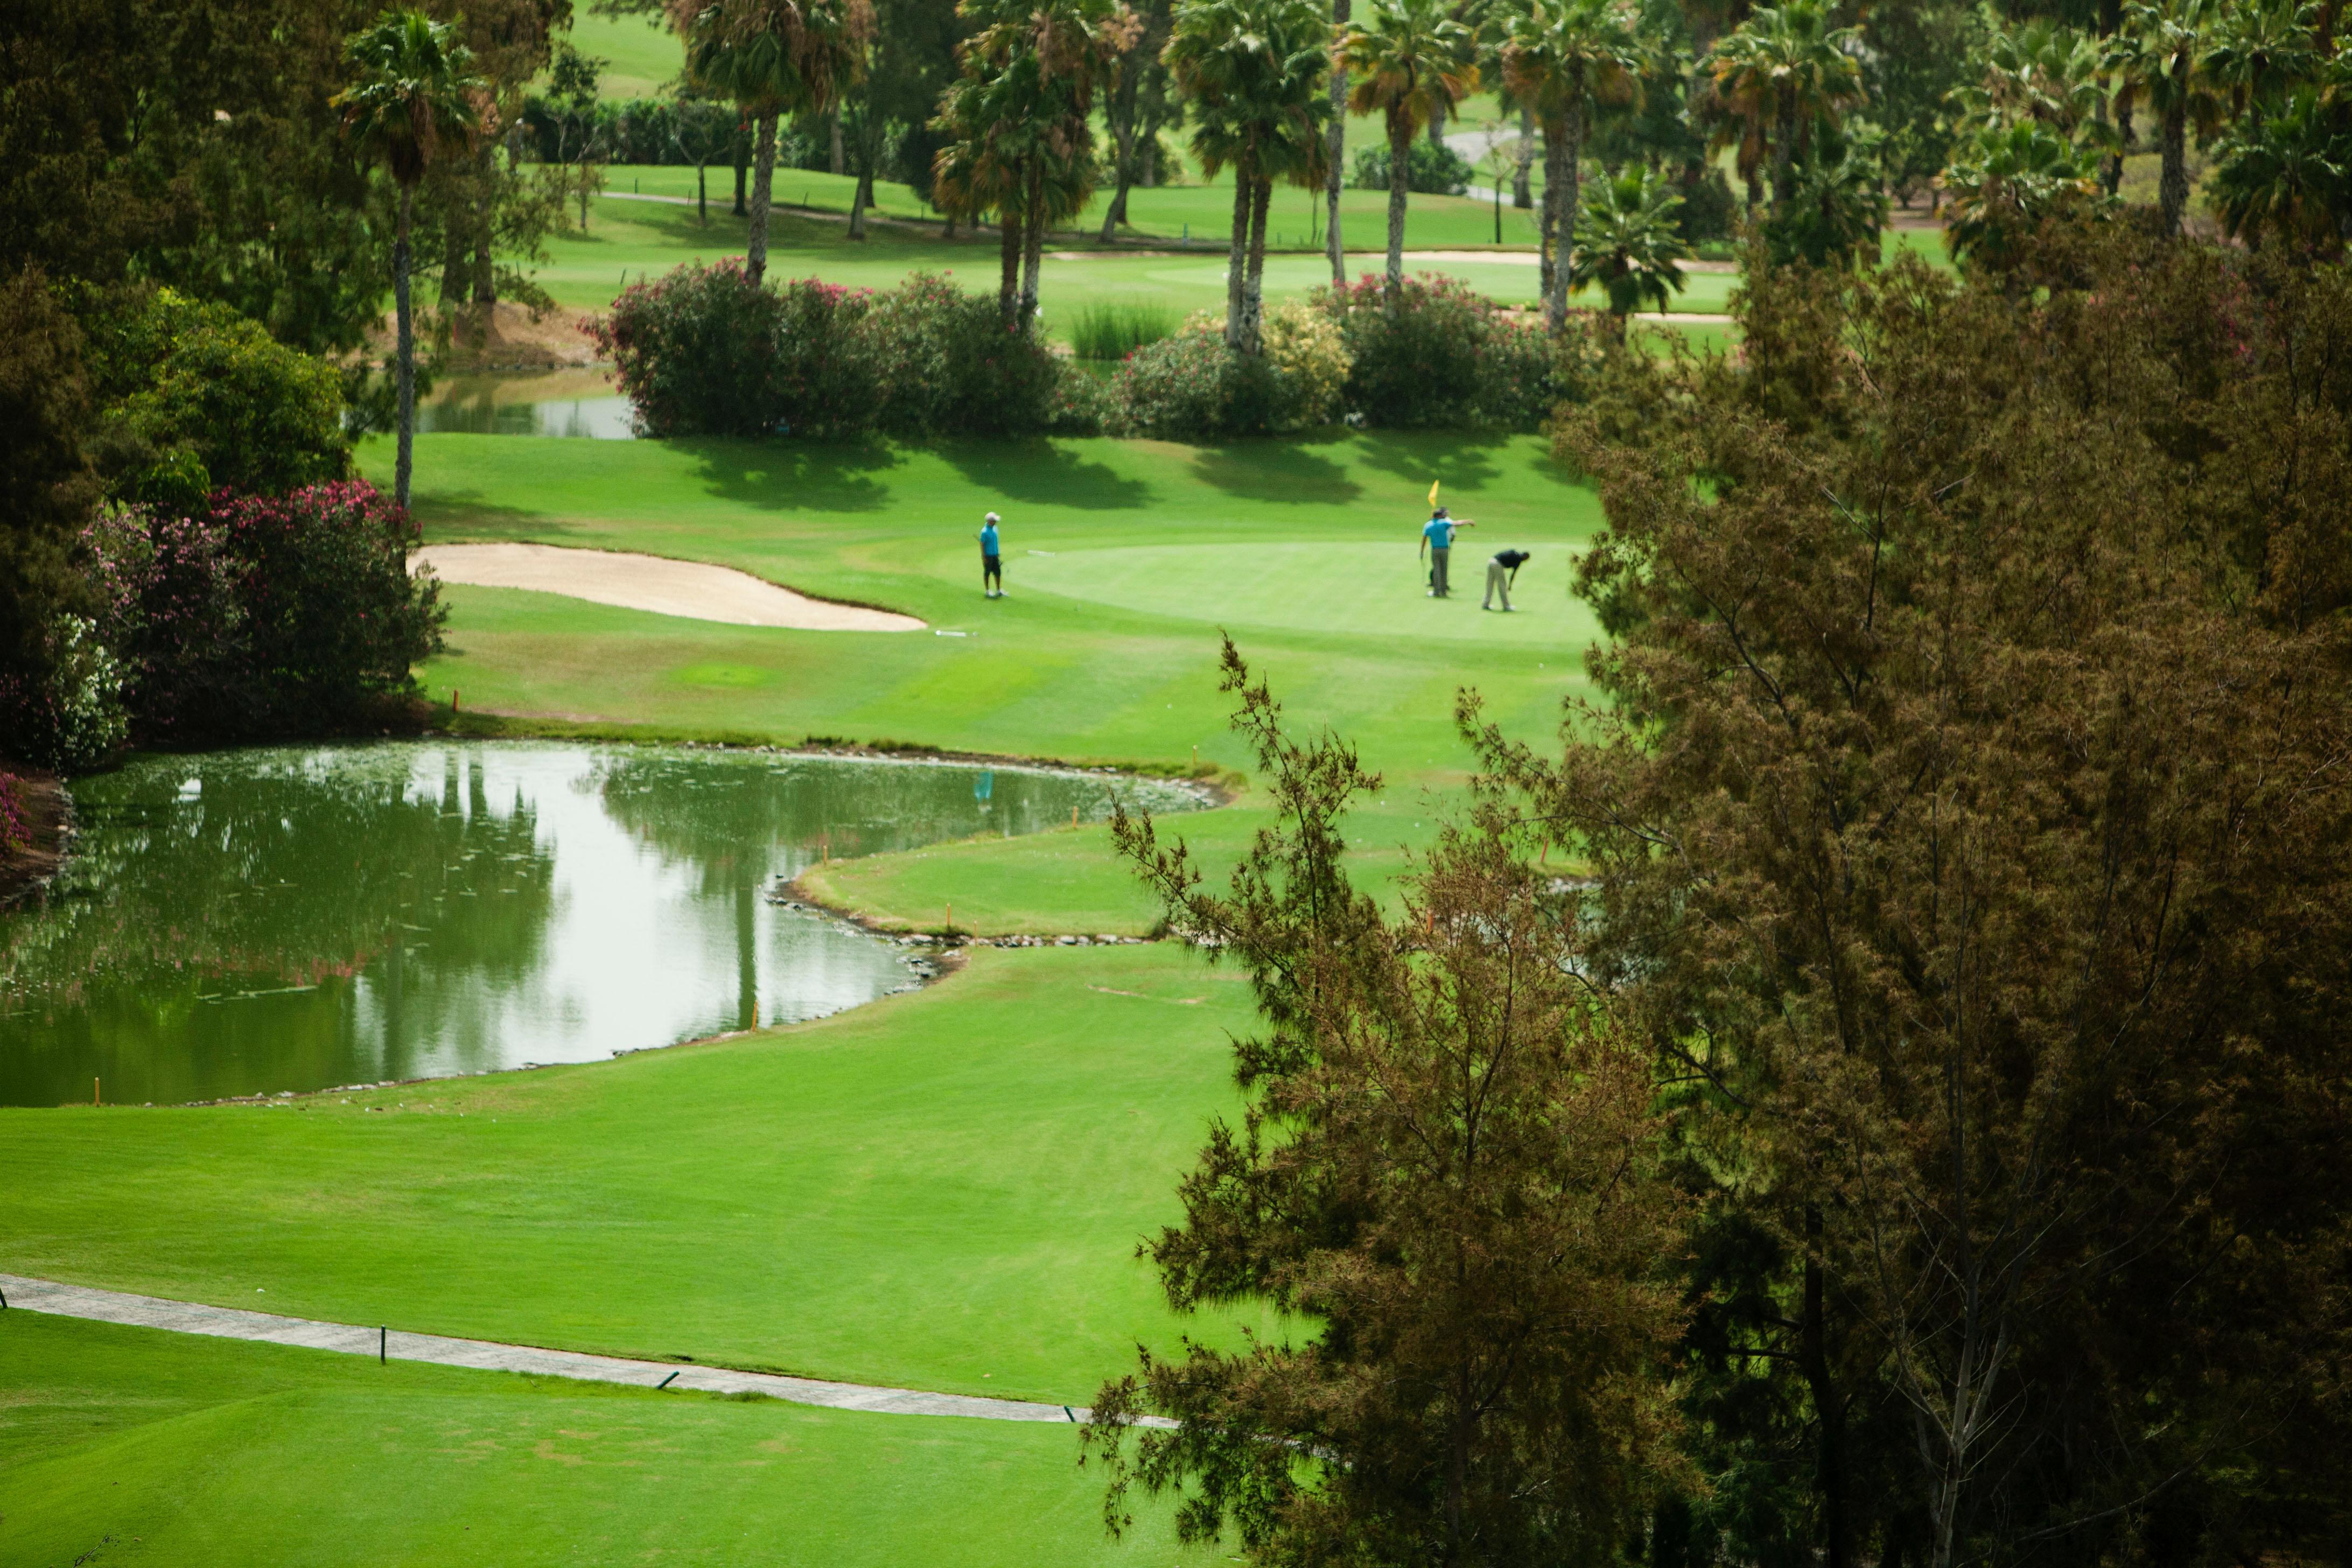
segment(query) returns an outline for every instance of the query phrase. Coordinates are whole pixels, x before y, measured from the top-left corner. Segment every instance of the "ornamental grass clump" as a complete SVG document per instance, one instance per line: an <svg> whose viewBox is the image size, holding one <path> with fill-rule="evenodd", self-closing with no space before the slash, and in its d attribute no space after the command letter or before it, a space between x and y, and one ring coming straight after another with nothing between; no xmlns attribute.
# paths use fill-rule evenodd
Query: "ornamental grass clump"
<svg viewBox="0 0 2352 1568"><path fill-rule="evenodd" d="M1081 360L1120 361L1136 350L1165 339L1176 330L1168 311L1160 307L1130 301L1087 306L1079 312L1071 330L1074 355Z"/></svg>

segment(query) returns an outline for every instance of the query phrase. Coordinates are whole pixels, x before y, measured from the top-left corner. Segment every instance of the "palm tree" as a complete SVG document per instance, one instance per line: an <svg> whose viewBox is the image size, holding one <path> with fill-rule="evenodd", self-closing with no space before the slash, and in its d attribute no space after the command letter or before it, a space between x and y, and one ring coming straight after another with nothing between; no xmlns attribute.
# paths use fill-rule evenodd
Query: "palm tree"
<svg viewBox="0 0 2352 1568"><path fill-rule="evenodd" d="M1948 202L1947 242L1955 258L2012 276L2027 254L2027 243L2048 218L2072 209L2090 209L2102 192L2091 157L2063 136L2038 121L2026 119L2010 126L1983 126L1954 148L1951 162L1937 182Z"/></svg>
<svg viewBox="0 0 2352 1568"><path fill-rule="evenodd" d="M413 466L415 349L411 300L411 237L415 191L445 139L467 140L479 129L478 101L488 91L484 81L467 73L472 57L449 26L415 11L391 11L346 40L345 50L354 73L352 85L334 98L346 131L385 160L396 185L397 217L393 258L396 325L397 437L394 504L404 510L409 502Z"/></svg>
<svg viewBox="0 0 2352 1568"><path fill-rule="evenodd" d="M1540 220L1545 316L1548 328L1558 332L1565 325L1570 270L1565 250L1577 231L1582 136L1594 102L1631 102L1639 89L1637 43L1612 0L1534 0L1528 10L1511 18L1501 55L1503 81L1518 102L1532 110L1542 129L1546 182Z"/></svg>
<svg viewBox="0 0 2352 1568"><path fill-rule="evenodd" d="M2218 121L2221 105L2208 70L2208 57L2225 22L2222 0L2137 0L2125 12L2126 27L2113 37L2109 63L2122 79L2117 100L2119 118L2126 121L2136 104L2144 100L2158 118L2160 156L2159 203L2167 233L2179 233L2189 194L2186 164L2187 134L2193 123L2201 132Z"/></svg>
<svg viewBox="0 0 2352 1568"><path fill-rule="evenodd" d="M2344 220L2352 211L2352 135L2343 132L2316 89L2299 89L2275 114L2254 121L2221 142L2212 182L2225 231L2254 249L2267 235L2300 244L2322 258L2340 255L2344 247Z"/></svg>
<svg viewBox="0 0 2352 1568"><path fill-rule="evenodd" d="M1338 64L1351 73L1349 105L1355 113L1382 112L1390 147L1390 184L1388 211L1387 298L1391 306L1401 298L1408 170L1412 139L1435 113L1448 110L1476 89L1475 33L1449 14L1443 0L1371 0L1365 20L1350 23L1339 40Z"/></svg>
<svg viewBox="0 0 2352 1568"><path fill-rule="evenodd" d="M1604 295L1618 339L1624 339L1627 318L1645 302L1662 311L1686 282L1678 263L1694 254L1681 234L1675 213L1682 204L1669 181L1637 164L1615 177L1601 180L1592 201L1582 209L1575 236L1570 284L1577 292L1596 284Z"/></svg>
<svg viewBox="0 0 2352 1568"><path fill-rule="evenodd" d="M963 0L957 14L977 29L961 46L965 80L979 83L979 133L992 144L992 155L1013 170L1017 191L1011 203L1021 214L1024 279L1015 325L1025 328L1037 314L1043 238L1049 222L1076 216L1091 195L1095 174L1095 143L1089 121L1094 93L1119 53L1132 41L1137 21L1118 0Z"/></svg>
<svg viewBox="0 0 2352 1568"><path fill-rule="evenodd" d="M1834 124L1840 110L1861 101L1863 92L1856 29L1829 27L1829 9L1818 0L1788 0L1780 6L1759 6L1740 26L1719 40L1705 64L1726 128L1738 130L1740 170L1755 201L1758 170L1769 151L1776 201L1788 199L1792 162L1809 150L1813 125L1825 121Z"/></svg>
<svg viewBox="0 0 2352 1568"><path fill-rule="evenodd" d="M1211 178L1230 164L1234 174L1235 195L1228 273L1227 344L1245 353L1258 353L1265 226L1274 182L1278 176L1310 187L1322 184L1328 168L1325 135L1329 107L1321 91L1327 44L1324 18L1316 0L1188 0L1178 7L1164 58L1175 84L1196 109L1192 152Z"/></svg>
<svg viewBox="0 0 2352 1568"><path fill-rule="evenodd" d="M685 79L695 87L734 101L755 123L754 163L747 248L747 271L755 283L764 278L778 121L782 113L823 113L862 72L874 22L869 0L677 0L671 17L686 47Z"/></svg>
<svg viewBox="0 0 2352 1568"><path fill-rule="evenodd" d="M2318 74L2325 59L2315 42L2319 6L2308 0L2270 0L2266 3L2244 3L2226 13L2207 59L2208 77L2227 96L2232 116L2251 115L2257 125L2285 93Z"/></svg>
<svg viewBox="0 0 2352 1568"><path fill-rule="evenodd" d="M1341 233L1340 204L1343 180L1349 81L1347 63L1336 41L1347 35L1351 16L1351 0L1331 0L1332 48L1328 83L1328 116L1326 161L1327 251L1335 286L1346 283L1346 262Z"/></svg>

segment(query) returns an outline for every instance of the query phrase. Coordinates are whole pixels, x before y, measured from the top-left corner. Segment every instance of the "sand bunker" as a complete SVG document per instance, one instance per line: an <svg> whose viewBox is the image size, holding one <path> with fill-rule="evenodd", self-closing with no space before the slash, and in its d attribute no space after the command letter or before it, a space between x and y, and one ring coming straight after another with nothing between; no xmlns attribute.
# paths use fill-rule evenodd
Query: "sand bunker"
<svg viewBox="0 0 2352 1568"><path fill-rule="evenodd" d="M518 543L427 546L412 555L412 570L429 566L442 582L539 591L658 614L736 625L832 631L915 631L926 624L906 615L813 599L734 569L640 554Z"/></svg>

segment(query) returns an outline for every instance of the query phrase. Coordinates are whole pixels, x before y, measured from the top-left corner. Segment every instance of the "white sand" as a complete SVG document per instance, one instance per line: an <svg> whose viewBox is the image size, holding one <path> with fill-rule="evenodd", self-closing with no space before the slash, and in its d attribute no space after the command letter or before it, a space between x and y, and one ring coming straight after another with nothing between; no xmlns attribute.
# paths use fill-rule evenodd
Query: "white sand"
<svg viewBox="0 0 2352 1568"><path fill-rule="evenodd" d="M412 571L428 567L446 583L541 591L652 613L736 625L833 631L911 631L924 629L925 622L901 614L814 599L734 569L647 555L521 543L427 546L411 556Z"/></svg>

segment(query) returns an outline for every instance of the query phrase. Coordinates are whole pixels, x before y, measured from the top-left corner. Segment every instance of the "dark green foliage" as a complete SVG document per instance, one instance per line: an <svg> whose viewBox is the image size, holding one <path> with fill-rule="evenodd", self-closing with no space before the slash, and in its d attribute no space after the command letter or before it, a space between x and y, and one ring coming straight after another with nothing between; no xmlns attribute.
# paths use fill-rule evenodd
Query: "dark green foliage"
<svg viewBox="0 0 2352 1568"><path fill-rule="evenodd" d="M596 331L645 430L653 436L845 436L877 428L898 435L1020 436L1057 428L1077 407L1061 390L1073 371L1031 332L1007 331L990 300L967 295L942 278L919 273L884 296L806 279L762 286L731 260L709 267L688 267L626 290Z"/></svg>
<svg viewBox="0 0 2352 1568"><path fill-rule="evenodd" d="M1229 346L1218 328L1196 326L1135 349L1127 358L1117 379L1116 392L1120 426L1133 434L1178 440L1208 440L1267 434L1290 424L1296 397L1283 374L1265 355L1246 355Z"/></svg>
<svg viewBox="0 0 2352 1568"><path fill-rule="evenodd" d="M1549 413L1557 394L1550 381L1553 344L1537 327L1503 315L1491 300L1451 277L1423 274L1406 278L1393 309L1386 304L1382 282L1372 277L1317 292L1315 301L1339 322L1351 363L1344 401L1347 413L1373 426L1532 429Z"/></svg>
<svg viewBox="0 0 2352 1568"><path fill-rule="evenodd" d="M1462 195L1477 174L1470 163L1450 147L1416 138L1412 144L1407 169L1407 189L1412 193ZM1390 150L1384 145L1360 150L1355 161L1351 183L1358 188L1383 190L1390 189Z"/></svg>
<svg viewBox="0 0 2352 1568"><path fill-rule="evenodd" d="M228 309L163 289L118 310L100 310L89 324L92 378L104 406L95 446L113 493L187 512L218 487L244 494L276 493L344 478L350 467L340 374L333 365L276 342L259 325Z"/></svg>

